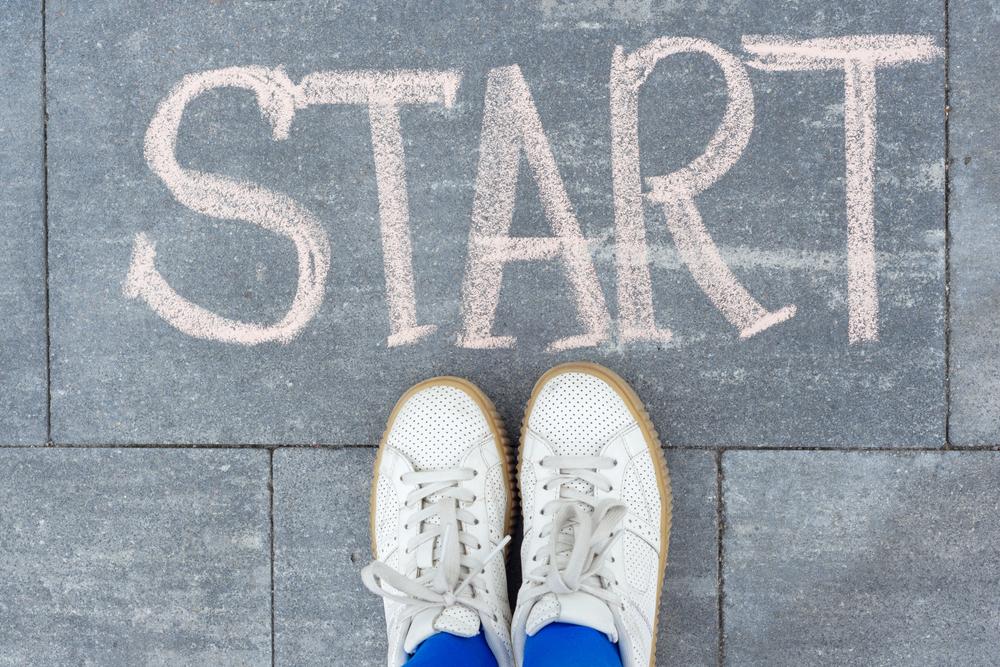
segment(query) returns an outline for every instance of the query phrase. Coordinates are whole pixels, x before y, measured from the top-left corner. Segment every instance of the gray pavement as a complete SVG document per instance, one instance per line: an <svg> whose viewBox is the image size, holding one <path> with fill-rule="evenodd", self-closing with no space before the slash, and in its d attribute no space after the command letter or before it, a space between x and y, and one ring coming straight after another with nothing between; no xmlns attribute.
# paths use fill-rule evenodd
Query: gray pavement
<svg viewBox="0 0 1000 667"><path fill-rule="evenodd" d="M0 487L0 547L5 573L0 582L2 665L262 665L270 662L270 558L268 474L268 451L93 449L86 450L32 449L0 450L5 482Z"/></svg>
<svg viewBox="0 0 1000 667"><path fill-rule="evenodd" d="M1000 3L995 0L802 2L622 0L509 2L504 4L226 0L198 2L10 0L0 22L0 309L6 317L0 337L0 563L0 665L375 665L385 650L379 601L364 591L357 573L368 561L368 489L374 446L392 403L413 382L438 373L467 376L485 389L513 428L536 376L561 360L587 359L611 366L636 386L665 440L675 491L675 519L656 663L662 665L990 665L1000 661L1000 168ZM663 56L645 79L623 63Z"/></svg>
<svg viewBox="0 0 1000 667"><path fill-rule="evenodd" d="M1000 243L1000 220L995 205L1000 198L1000 134L993 129L1000 110L996 73L1000 63L1000 50L995 46L1000 28L1000 3L994 2L955 3L953 30L951 143L952 169L950 209L952 288L952 346L951 351L952 391L952 442L958 446L998 444L1000 438L1000 267L995 260Z"/></svg>
<svg viewBox="0 0 1000 667"><path fill-rule="evenodd" d="M725 516L724 555L726 658L733 665L805 664L816 665L994 665L997 660L997 636L1000 535L996 524L1000 504L995 483L1000 476L1000 459L993 453L923 452L889 453L853 452L735 452L723 458Z"/></svg>
<svg viewBox="0 0 1000 667"><path fill-rule="evenodd" d="M620 322L599 344L555 353L546 350L556 340L582 333L576 298L561 261L515 262L505 273L492 331L518 338L514 349L472 349L458 345L468 314L463 293L489 69L518 64L527 82L580 229L591 242L592 261L609 317L617 315L609 83L614 46L632 51L663 35L695 35L743 58L742 37L759 33L815 36L910 32L944 45L944 14L926 2L848 3L828 22L761 6L688 11L685 4L644 19L587 4L588 9L519 2L476 12L460 1L429 12L394 8L398 3L254 2L188 3L163 13L148 3L53 3L48 8L49 204L53 439L72 444L116 443L361 444L377 439L379 412L415 380L443 372L466 376L491 390L504 416L515 420L535 377L555 362L583 357L610 364L626 374L650 405L655 422L678 445L940 446L944 444L944 58L880 70L876 202L880 341L850 345L848 334L843 73L748 71L757 108L754 130L739 162L697 200L706 226L740 283L769 312L794 304L797 315L744 341L679 260L660 207L646 206L655 324L673 331L671 342L623 341ZM175 293L223 317L258 323L280 321L295 293L297 270L293 243L244 220L213 220L182 204L144 159L143 142L158 105L187 74L243 65L283 66L291 82L329 70L392 68L459 71L461 79L453 105L410 105L400 109L417 325L439 327L413 344L389 347L390 317L382 247L376 167L364 105L318 105L295 112L287 139L276 142L251 93L234 88L214 89L192 100L178 130L177 161L188 168L256 183L292 198L317 218L332 247L325 297L307 325L290 344L222 345L177 331L141 299L122 298L137 233L155 242L157 269ZM726 106L726 85L709 56L681 55L666 59L642 89L641 166L647 176L675 171L704 150ZM521 165L510 235L537 237L553 234L527 164Z"/></svg>
<svg viewBox="0 0 1000 667"><path fill-rule="evenodd" d="M42 56L40 3L18 2L11 4L0 23L0 68L4 94L0 100L0 188L0 222L3 232L0 238L0 308L5 324L0 330L0 395L3 399L3 408L0 412L0 436L5 444L41 444L47 440L46 302L43 157Z"/></svg>

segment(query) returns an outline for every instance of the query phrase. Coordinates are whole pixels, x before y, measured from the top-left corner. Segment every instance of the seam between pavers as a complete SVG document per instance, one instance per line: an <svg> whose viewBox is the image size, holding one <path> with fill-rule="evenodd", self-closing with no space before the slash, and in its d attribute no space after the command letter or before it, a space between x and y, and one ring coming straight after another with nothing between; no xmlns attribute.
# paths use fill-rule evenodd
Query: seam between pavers
<svg viewBox="0 0 1000 667"><path fill-rule="evenodd" d="M690 452L712 452L717 454L742 453L805 452L824 454L848 453L878 455L938 454L973 453L1000 453L1000 445L977 447L962 447L946 450L940 447L908 448L832 447L732 447L714 448L681 446L665 448L665 451ZM91 449L200 449L268 450L272 453L277 450L328 451L377 449L379 444L333 445L303 446L293 445L235 445L231 444L187 445L158 444L154 445L118 445L74 446L52 445L54 449L82 450ZM31 445L17 449L31 449ZM32 446L36 448L43 446Z"/></svg>
<svg viewBox="0 0 1000 667"><path fill-rule="evenodd" d="M276 630L275 621L276 617L275 606L275 547L274 494L274 448L270 448L269 453L268 488L269 508L270 567L270 631L271 667L275 667L276 651L275 634Z"/></svg>
<svg viewBox="0 0 1000 667"><path fill-rule="evenodd" d="M45 422L46 444L52 445L52 429L51 340L49 270L49 206L48 187L49 183L48 146L47 72L47 0L41 0L41 92L42 154L43 167L42 172L42 223L42 243L43 247L42 258L44 281L44 294L43 299L45 315L45 377L46 393Z"/></svg>
<svg viewBox="0 0 1000 667"><path fill-rule="evenodd" d="M950 0L943 0L944 16L944 146L945 176L944 199L944 242L945 246L944 267L944 383L945 419L944 429L945 435L944 449L951 449L951 385L950 368L951 346L951 301L950 297L951 281L951 266L950 257L951 247L950 214L951 171L952 161L950 141L950 68L951 64L950 51Z"/></svg>
<svg viewBox="0 0 1000 667"><path fill-rule="evenodd" d="M286 449L300 449L304 450L325 449L335 450L342 449L360 449L377 447L377 443L355 443L339 444L331 443L311 444L289 443L228 443L224 442L200 443L145 442L141 443L102 443L76 444L61 442L18 446L22 449L30 448L49 447L59 449L178 449L244 449L263 450ZM0 443L0 448L5 447Z"/></svg>
<svg viewBox="0 0 1000 667"><path fill-rule="evenodd" d="M665 451L702 451L717 452L740 451L777 451L842 452L903 453L957 451L978 451L995 452L1000 451L1000 444L989 444L946 448L939 446L900 446L822 445L818 446L796 445L664 445ZM355 448L360 449L377 447L377 443L327 443L313 444L291 443L172 443L168 442L152 443L102 443L80 444L50 442L43 444L33 444L17 446L22 449L45 447L61 449L229 449L300 449L304 450L323 449L334 450ZM0 443L0 448L6 446Z"/></svg>
<svg viewBox="0 0 1000 667"><path fill-rule="evenodd" d="M718 667L722 667L725 663L725 646L724 601L725 590L724 585L724 550L725 512L723 494L724 480L723 476L722 459L725 450L718 450L715 457L716 473L716 494L717 554L717 632L718 636L717 663Z"/></svg>

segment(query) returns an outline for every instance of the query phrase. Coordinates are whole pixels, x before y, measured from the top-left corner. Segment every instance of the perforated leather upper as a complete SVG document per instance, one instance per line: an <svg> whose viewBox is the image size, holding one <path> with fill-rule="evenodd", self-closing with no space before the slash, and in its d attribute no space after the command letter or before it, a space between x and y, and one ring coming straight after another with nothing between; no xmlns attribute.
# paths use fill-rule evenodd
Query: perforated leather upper
<svg viewBox="0 0 1000 667"><path fill-rule="evenodd" d="M612 436L635 422L626 404L612 387L596 376L584 373L568 372L553 377L546 383L537 396L528 419L529 428L545 440L560 455L592 455L600 453Z"/></svg>
<svg viewBox="0 0 1000 667"><path fill-rule="evenodd" d="M667 510L655 470L650 448L659 444L648 443L639 423L623 397L601 377L585 372L570 371L553 375L538 389L527 423L520 475L524 534L521 554L523 571L533 567L532 558L540 544L539 529L549 519L540 515L541 509L557 495L542 486L548 473L540 464L546 456L608 456L616 462L615 468L604 473L613 488L606 492L579 481L572 482L572 488L599 498L611 498L623 503L627 509L622 532L612 547L614 562L607 565L613 575L613 588L620 595L623 607L613 609L619 644L625 667L647 667L651 662L657 599L661 584L661 514ZM516 656L520 656L529 626L538 628L539 620L550 621L558 616L555 601L546 595L536 602L542 606L535 611L520 603L527 586L523 586L512 628Z"/></svg>
<svg viewBox="0 0 1000 667"><path fill-rule="evenodd" d="M463 459L468 449L491 435L487 418L478 405L466 392L456 387L442 384L430 386L409 397L405 404L398 410L388 436L387 445L404 454L417 470L438 469L453 466Z"/></svg>
<svg viewBox="0 0 1000 667"><path fill-rule="evenodd" d="M503 468L508 464L491 426L491 418L465 389L444 383L428 385L411 394L397 407L380 456L375 482L374 533L377 559L410 578L420 576L419 563L428 560L426 549L421 556L406 553L405 547L421 528L406 518L416 510L406 507L405 501L412 488L403 483L402 477L409 472L462 468L474 470L474 476L462 485L474 494L476 500L458 504L475 516L476 522L463 525L463 530L478 541L480 549L465 548L467 554L480 560L504 537L504 525L512 495L505 483ZM509 635L510 616L503 554L486 563L482 576L486 586L476 590L476 598L489 610L485 614L461 605L455 605L406 619L403 605L389 599L384 600L389 645L387 658L390 667L402 666L409 657L403 645L414 638L441 631L468 636L482 630L502 667L513 666L513 658ZM436 515L427 521L433 525L439 520ZM430 496L426 502L434 503L438 497Z"/></svg>

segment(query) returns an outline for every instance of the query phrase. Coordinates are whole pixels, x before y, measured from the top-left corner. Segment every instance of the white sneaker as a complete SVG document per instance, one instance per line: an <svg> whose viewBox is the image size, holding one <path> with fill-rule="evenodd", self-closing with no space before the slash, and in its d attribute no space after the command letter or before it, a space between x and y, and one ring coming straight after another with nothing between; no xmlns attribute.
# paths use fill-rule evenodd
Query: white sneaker
<svg viewBox="0 0 1000 667"><path fill-rule="evenodd" d="M666 564L671 516L670 479L657 435L638 397L625 381L611 371L595 364L577 363L558 366L543 375L535 387L525 415L522 433L520 472L524 534L521 553L523 577L512 625L512 636L517 664L522 664L526 639L553 621L588 626L606 634L618 647L625 667L654 666L659 603Z"/></svg>
<svg viewBox="0 0 1000 667"><path fill-rule="evenodd" d="M392 411L377 455L371 495L371 534L376 560L361 571L365 585L384 599L388 641L388 666L402 666L421 642L440 631L471 638L481 631L501 667L513 667L504 553L513 517L512 462L500 418L489 399L474 385L460 378L440 377L417 384L404 394Z"/></svg>

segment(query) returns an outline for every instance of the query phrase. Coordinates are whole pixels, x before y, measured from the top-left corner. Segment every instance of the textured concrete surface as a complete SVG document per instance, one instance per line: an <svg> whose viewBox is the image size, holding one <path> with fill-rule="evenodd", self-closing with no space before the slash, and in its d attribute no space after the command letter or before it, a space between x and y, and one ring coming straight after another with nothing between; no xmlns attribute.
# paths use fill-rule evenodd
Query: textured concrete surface
<svg viewBox="0 0 1000 667"><path fill-rule="evenodd" d="M435 374L464 375L484 387L513 426L539 373L562 360L591 359L613 367L635 385L666 441L674 475L675 519L658 665L992 664L1000 643L998 489L1000 454L1000 222L1000 5L997 0L796 2L636 0L465 2L205 0L185 3L45 0L13 0L0 18L0 502L0 665L268 664L377 664L385 643L378 600L364 592L356 573L368 561L367 494L374 443L394 400L413 382ZM796 305L796 316L744 340L699 286L659 205L644 206L655 321L674 333L670 342L624 341L620 326L616 246L610 102L614 47L632 52L663 36L703 38L746 64L742 38L758 34L808 39L879 34L922 35L948 55L877 71L873 216L879 340L849 342L848 241L845 74L835 69L775 73L746 65L755 118L746 149L731 169L694 201L732 274L766 310ZM403 106L400 115L417 322L438 327L416 343L390 346L392 297L406 281L383 270L404 255L383 242L379 214L399 210L401 187L379 190L371 120L364 106L298 106L281 141L249 90L211 90L191 101L177 127L176 160L183 168L254 183L307 208L331 243L330 269L316 314L291 341L247 346L201 339L175 328L125 288L138 234L155 243L155 267L180 297L218 316L266 326L285 315L296 291L297 251L289 239L240 219L214 218L188 207L207 200L168 187L144 152L145 136L160 106L187 76L248 65L267 69L291 88L315 72L410 69L453 71L460 80L452 105ZM553 354L551 342L583 332L569 279L559 260L520 261L504 268L493 332L517 338L513 349L465 349L463 293L477 198L477 174L490 74L518 65L587 246L612 325L607 341ZM637 108L642 178L683 168L703 151L723 117L728 93L719 67L706 56L686 54L663 60L643 85ZM517 170L510 235L537 238L553 233L527 158ZM188 444L268 446L275 450L170 448ZM262 101L281 118L281 95ZM315 443L359 447L314 449L290 446ZM945 88L951 108L946 159ZM538 240L517 246L543 256Z"/></svg>
<svg viewBox="0 0 1000 667"><path fill-rule="evenodd" d="M0 302L3 325L0 329L0 445L44 443L47 437L46 408L47 399L43 211L43 157L41 0L21 1L5 5L0 28L0 143Z"/></svg>
<svg viewBox="0 0 1000 667"><path fill-rule="evenodd" d="M1000 496L997 491L1000 453L954 453L726 452L723 457L725 625L725 662L735 665L923 665L932 664L995 665L1000 643L1000 609L997 592L1000 581Z"/></svg>
<svg viewBox="0 0 1000 667"><path fill-rule="evenodd" d="M270 627L268 491L268 452L244 451L74 449L0 449L0 464L4 481L0 486L0 556L4 573L0 580L0 625L1 665L94 665L131 667L137 665L270 665Z"/></svg>
<svg viewBox="0 0 1000 667"><path fill-rule="evenodd" d="M714 454L701 451L672 451L668 455L673 497L673 518L670 541L668 568L661 607L660 631L657 642L657 666L714 665L716 660L719 633L718 622L718 582L719 570L717 556L717 468Z"/></svg>
<svg viewBox="0 0 1000 667"><path fill-rule="evenodd" d="M389 403L410 383L439 372L466 375L492 390L505 417L517 418L534 377L556 361L584 358L605 362L623 372L649 401L658 427L678 445L940 446L944 441L943 59L879 71L875 203L880 342L848 343L843 75L836 72L749 72L756 101L756 126L737 166L696 200L709 230L738 279L768 309L796 304L797 316L745 341L714 307L679 260L659 207L646 208L656 320L675 334L668 344L619 341L555 354L544 351L552 341L581 332L564 272L557 261L519 262L506 269L494 331L519 339L514 350L477 350L456 347L487 75L493 67L520 64L593 259L612 319L616 317L608 82L614 45L633 50L664 34L700 36L743 58L741 36L762 33L812 37L880 33L922 34L944 45L942 7L912 0L829 4L818 0L781 8L766 3L514 2L485 9L465 3L202 2L161 9L159 2L48 3L48 44L53 438L60 442L371 443ZM367 113L358 107L312 107L296 113L287 140L274 141L250 93L215 90L192 101L179 128L177 159L186 167L248 180L288 195L315 214L332 241L332 266L320 312L291 343L247 347L198 339L172 328L144 303L122 295L135 234L145 232L156 245L156 267L184 298L223 316L266 324L282 317L296 288L295 254L290 242L244 222L209 219L179 203L143 159L143 137L159 102L188 74L248 64L284 68L293 82L315 71L384 68L458 69L463 74L454 108L406 107L402 111L418 322L439 325L437 332L412 345L391 348L374 166ZM684 55L664 60L644 87L640 107L643 175L662 174L681 167L703 150L721 118L727 94L717 66L704 56ZM530 170L522 164L511 235L551 236Z"/></svg>
<svg viewBox="0 0 1000 667"><path fill-rule="evenodd" d="M951 405L950 436L955 445L1000 444L1000 267L996 254L1000 245L1000 177L1000 134L997 130L997 120L1000 116L1000 82L996 74L1000 65L1000 2L985 0L966 0L953 3L951 18L950 102L951 194L950 200L951 328Z"/></svg>
<svg viewBox="0 0 1000 667"><path fill-rule="evenodd" d="M377 664L386 653L381 600L364 590L358 573L371 559L368 525L370 480L374 457L373 447L329 450L286 449L274 453L275 611L275 661L279 665ZM675 493L674 526L658 646L658 665L709 665L715 662L717 642L716 471L714 456L706 452L672 452L669 461Z"/></svg>
<svg viewBox="0 0 1000 667"><path fill-rule="evenodd" d="M386 650L385 627L381 600L367 591L362 584L359 572L371 559L369 528L369 498L375 449L366 447L330 450L279 449L274 455L274 599L275 617L274 646L275 664L291 666L326 665L373 665L385 660Z"/></svg>

